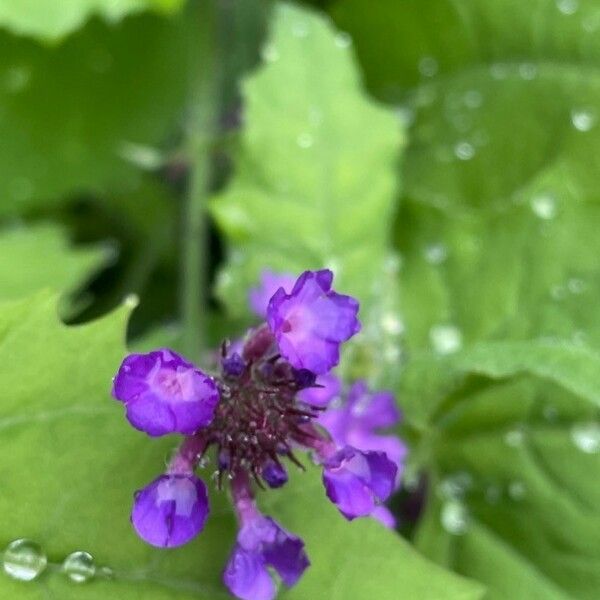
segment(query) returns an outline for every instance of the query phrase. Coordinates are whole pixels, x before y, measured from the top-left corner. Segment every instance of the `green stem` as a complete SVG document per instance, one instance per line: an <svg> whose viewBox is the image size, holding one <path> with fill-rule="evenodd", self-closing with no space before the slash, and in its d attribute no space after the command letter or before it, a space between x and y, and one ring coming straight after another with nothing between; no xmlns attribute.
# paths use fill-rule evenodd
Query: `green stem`
<svg viewBox="0 0 600 600"><path fill-rule="evenodd" d="M206 206L209 193L211 170L211 145L217 129L219 93L218 46L218 25L217 0L198 0L191 4L190 64L191 82L190 88L189 123L187 144L191 165L191 179L188 193L183 210L183 222L181 292L181 310L183 325L183 343L185 352L190 359L197 359L206 345L206 316L207 312L209 251L206 218Z"/></svg>

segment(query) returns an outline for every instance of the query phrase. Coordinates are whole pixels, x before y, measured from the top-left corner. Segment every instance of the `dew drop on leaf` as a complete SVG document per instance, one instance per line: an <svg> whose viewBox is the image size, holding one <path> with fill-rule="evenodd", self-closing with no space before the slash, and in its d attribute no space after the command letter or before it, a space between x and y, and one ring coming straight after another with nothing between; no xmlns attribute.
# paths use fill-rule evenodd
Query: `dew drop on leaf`
<svg viewBox="0 0 600 600"><path fill-rule="evenodd" d="M457 158L461 160L466 161L472 159L475 155L475 148L470 142L463 141L456 144L454 148L454 152Z"/></svg>
<svg viewBox="0 0 600 600"><path fill-rule="evenodd" d="M579 423L574 425L571 430L571 438L576 447L586 454L597 454L600 450L600 423L596 422L590 422L588 423Z"/></svg>
<svg viewBox="0 0 600 600"><path fill-rule="evenodd" d="M392 313L388 313L383 316L381 322L382 327L385 332L391 335L399 335L404 332L405 326L403 322L396 314Z"/></svg>
<svg viewBox="0 0 600 600"><path fill-rule="evenodd" d="M514 481L508 484L508 494L510 498L516 501L522 500L526 494L526 489L524 483L520 481Z"/></svg>
<svg viewBox="0 0 600 600"><path fill-rule="evenodd" d="M523 443L525 436L523 429L520 427L515 427L505 433L504 438L505 443L509 446L515 448L521 446Z"/></svg>
<svg viewBox="0 0 600 600"><path fill-rule="evenodd" d="M66 557L62 565L62 570L70 580L76 583L83 583L88 581L93 578L96 572L96 568L93 557L89 553L82 551L76 551Z"/></svg>
<svg viewBox="0 0 600 600"><path fill-rule="evenodd" d="M469 525L470 517L466 506L458 500L447 500L442 506L440 516L442 526L447 532L453 535L461 535L466 533Z"/></svg>
<svg viewBox="0 0 600 600"><path fill-rule="evenodd" d="M535 196L531 201L531 208L535 215L540 218L546 220L552 220L556 215L557 211L556 200L554 196L548 193L543 193Z"/></svg>
<svg viewBox="0 0 600 600"><path fill-rule="evenodd" d="M265 62L269 63L273 63L277 61L280 57L278 49L272 44L266 44L262 49L261 53L261 57Z"/></svg>
<svg viewBox="0 0 600 600"><path fill-rule="evenodd" d="M596 125L597 117L591 108L580 108L571 110L571 123L576 130L582 132L588 132Z"/></svg>
<svg viewBox="0 0 600 600"><path fill-rule="evenodd" d="M579 7L579 0L556 0L556 5L559 11L564 15L572 15L576 13Z"/></svg>
<svg viewBox="0 0 600 600"><path fill-rule="evenodd" d="M450 354L459 350L462 346L462 334L459 328L451 324L440 324L432 326L429 332L430 340L434 350L440 354Z"/></svg>
<svg viewBox="0 0 600 600"><path fill-rule="evenodd" d="M448 254L448 250L446 246L442 243L433 243L426 246L423 253L426 261L430 264L434 265L438 265L443 263L447 258Z"/></svg>
<svg viewBox="0 0 600 600"><path fill-rule="evenodd" d="M3 566L5 573L14 579L22 581L31 581L40 575L45 569L47 565L47 558L40 545L33 541L26 539L19 539L10 543L4 552L3 561Z"/></svg>
<svg viewBox="0 0 600 600"><path fill-rule="evenodd" d="M431 77L435 76L438 71L439 66L437 60L430 56L424 56L419 62L418 68L421 75L427 77Z"/></svg>
<svg viewBox="0 0 600 600"><path fill-rule="evenodd" d="M537 77L538 70L536 65L532 63L522 63L519 67L519 74L522 79L529 81L533 80Z"/></svg>
<svg viewBox="0 0 600 600"><path fill-rule="evenodd" d="M309 133L302 133L298 135L297 140L296 140L299 147L303 149L307 149L313 146L314 142L313 136Z"/></svg>
<svg viewBox="0 0 600 600"><path fill-rule="evenodd" d="M6 70L4 78L4 85L7 92L12 93L19 93L26 89L30 83L32 74L30 68L26 66L14 66Z"/></svg>
<svg viewBox="0 0 600 600"><path fill-rule="evenodd" d="M343 49L349 48L352 44L352 38L348 33L344 32L338 32L335 37L335 43L336 47Z"/></svg>

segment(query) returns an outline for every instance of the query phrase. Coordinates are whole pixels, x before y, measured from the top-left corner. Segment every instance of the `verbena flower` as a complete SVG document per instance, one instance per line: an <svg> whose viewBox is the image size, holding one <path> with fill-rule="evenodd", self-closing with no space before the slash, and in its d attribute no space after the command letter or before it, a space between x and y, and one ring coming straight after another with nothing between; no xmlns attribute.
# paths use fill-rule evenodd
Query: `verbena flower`
<svg viewBox="0 0 600 600"><path fill-rule="evenodd" d="M114 380L113 395L125 405L127 417L134 427L154 436L181 432L185 437L165 472L136 493L131 518L135 531L147 542L158 547L173 547L186 543L202 530L210 510L205 485L195 474L196 465L212 456L216 466L215 481L220 490L226 481L230 487L240 530L222 578L233 595L246 600L272 600L276 594L275 576L286 586L293 586L310 564L301 539L258 510L254 496L254 486L278 488L288 483L286 460L301 466L295 451L305 449L322 465L325 493L347 519L370 515L377 516L396 485L398 465L381 447L366 447L369 427L387 427L396 416L386 399L373 394L363 418L365 428L345 426L355 421L344 418L344 434L341 426L331 436L319 422L328 414L327 405L340 395L342 384L330 371L339 362L340 346L360 330L357 300L332 290L333 273L326 270L304 273L295 281L282 282L269 298L262 295L267 322L249 331L243 340L222 344L220 358L211 377L169 349L126 356ZM276 275L263 276L262 288L272 284ZM359 386L350 396L361 396ZM341 419L335 407L332 414Z"/></svg>

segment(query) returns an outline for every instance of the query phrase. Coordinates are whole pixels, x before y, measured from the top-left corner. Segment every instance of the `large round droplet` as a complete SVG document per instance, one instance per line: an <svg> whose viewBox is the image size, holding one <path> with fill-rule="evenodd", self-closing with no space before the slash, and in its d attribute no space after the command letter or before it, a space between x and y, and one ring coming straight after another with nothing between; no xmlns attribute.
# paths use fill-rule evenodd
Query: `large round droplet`
<svg viewBox="0 0 600 600"><path fill-rule="evenodd" d="M469 513L465 505L461 502L457 500L449 500L443 504L440 517L443 528L452 535L463 535L468 529L470 518Z"/></svg>
<svg viewBox="0 0 600 600"><path fill-rule="evenodd" d="M66 557L62 565L62 570L72 582L83 583L88 581L94 577L96 572L96 566L93 558L89 553L82 551L76 551Z"/></svg>
<svg viewBox="0 0 600 600"><path fill-rule="evenodd" d="M25 539L19 539L10 543L4 552L3 561L3 567L6 574L15 579L22 581L30 581L36 578L43 572L47 565L47 558L40 545L33 541Z"/></svg>
<svg viewBox="0 0 600 600"><path fill-rule="evenodd" d="M590 422L588 423L579 423L574 425L571 430L571 439L578 449L588 454L595 454L600 452L600 424L596 422Z"/></svg>

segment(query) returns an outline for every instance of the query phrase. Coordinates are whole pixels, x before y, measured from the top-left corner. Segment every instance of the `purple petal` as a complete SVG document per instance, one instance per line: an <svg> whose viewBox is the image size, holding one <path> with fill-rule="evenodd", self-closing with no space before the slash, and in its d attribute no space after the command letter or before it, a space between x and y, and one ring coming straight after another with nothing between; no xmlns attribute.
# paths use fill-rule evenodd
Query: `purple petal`
<svg viewBox="0 0 600 600"><path fill-rule="evenodd" d="M235 545L223 574L223 582L233 595L243 600L273 600L276 595L276 587L268 571L263 557L258 553L245 550L239 545Z"/></svg>
<svg viewBox="0 0 600 600"><path fill-rule="evenodd" d="M387 507L383 505L379 505L374 508L370 516L378 521L382 524L389 529L396 529L396 518Z"/></svg>
<svg viewBox="0 0 600 600"><path fill-rule="evenodd" d="M278 488L283 486L288 480L288 475L286 469L280 464L274 461L269 461L263 468L261 473L262 477L271 488Z"/></svg>
<svg viewBox="0 0 600 600"><path fill-rule="evenodd" d="M334 373L328 373L317 377L316 384L323 387L315 387L302 390L297 396L301 401L313 406L325 407L341 392L341 381Z"/></svg>
<svg viewBox="0 0 600 600"><path fill-rule="evenodd" d="M209 512L208 498L205 484L194 475L162 475L141 490L136 492L131 517L132 524L140 537L149 544L159 547L175 547L185 544L197 535L203 528Z"/></svg>
<svg viewBox="0 0 600 600"><path fill-rule="evenodd" d="M275 521L271 518L260 515L246 522L238 534L237 547L246 553L261 557L260 562L274 568L287 586L292 586L297 582L310 563L304 551L304 544L301 539L285 530Z"/></svg>
<svg viewBox="0 0 600 600"><path fill-rule="evenodd" d="M349 520L361 516L366 516L372 512L377 502L381 502L387 499L394 489L397 470L396 465L381 452L363 452L349 446L346 446L328 458L324 464L323 480L328 497Z"/></svg>
<svg viewBox="0 0 600 600"><path fill-rule="evenodd" d="M287 294L280 288L272 297L267 310L267 319L269 326L275 337L282 355L297 369L305 368L318 375L326 373L339 362L340 345L360 330L360 324L357 318L359 304L354 298L338 294L331 289L333 274L327 270L314 272L306 271L299 277L291 293Z"/></svg>
<svg viewBox="0 0 600 600"><path fill-rule="evenodd" d="M267 307L271 298L279 288L283 288L286 293L292 289L295 283L296 279L292 274L280 274L267 270L261 273L260 285L250 290L249 295L249 303L252 310L257 316L264 318L267 312Z"/></svg>
<svg viewBox="0 0 600 600"><path fill-rule="evenodd" d="M133 354L126 357L120 367L114 381L113 396L125 404L127 418L134 427L147 433L152 436L158 436L176 432L184 434L192 434L212 421L219 396L216 386L213 380L176 353L166 348L145 354Z"/></svg>
<svg viewBox="0 0 600 600"><path fill-rule="evenodd" d="M361 421L362 426L368 429L386 428L396 425L400 420L401 416L394 400L392 392L384 391L370 392L365 381L359 379L350 389L348 395L348 408L354 418Z"/></svg>

